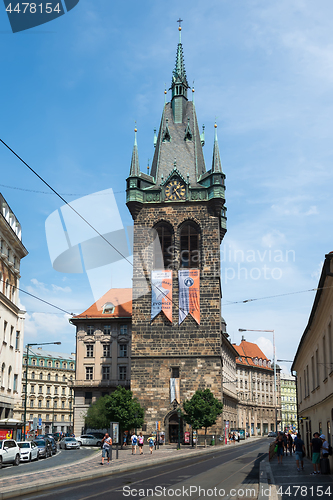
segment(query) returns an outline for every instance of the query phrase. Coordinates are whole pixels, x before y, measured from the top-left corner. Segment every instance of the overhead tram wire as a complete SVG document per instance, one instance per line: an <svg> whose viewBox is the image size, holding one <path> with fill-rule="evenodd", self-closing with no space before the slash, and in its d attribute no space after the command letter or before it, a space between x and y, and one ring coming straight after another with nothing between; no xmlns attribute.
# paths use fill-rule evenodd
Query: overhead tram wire
<svg viewBox="0 0 333 500"><path fill-rule="evenodd" d="M48 305L61 311L66 314L73 316L73 313L71 313L63 309L58 306L47 301L27 291L20 288L15 285L9 283L9 286L21 292L38 300ZM6 283L5 282L5 280L1 279L0 278L0 282Z"/></svg>
<svg viewBox="0 0 333 500"><path fill-rule="evenodd" d="M246 303L274 298L282 297L287 296L316 291L333 288L333 286L330 286L326 287L320 287L293 292L289 292L287 293L269 296L254 298L247 299L238 301L224 303L221 305L225 306L239 304Z"/></svg>
<svg viewBox="0 0 333 500"><path fill-rule="evenodd" d="M75 213L97 234L110 246L128 263L134 268L133 264L113 245L93 226L76 210L67 202L65 198L61 195L31 167L7 144L0 138L0 142L21 161L24 165L44 183L53 193L57 196ZM168 295L160 289L155 284L151 283L152 286L166 297ZM181 308L175 304L173 300L167 299L173 304L181 311Z"/></svg>
<svg viewBox="0 0 333 500"><path fill-rule="evenodd" d="M16 186L11 186L3 184L0 184L0 187L28 192L39 194L43 194L50 195L53 193L43 191L24 188L23 188ZM63 196L105 196L108 194L106 193L101 193L97 192L99 193L59 193ZM125 189L121 191L113 191L113 194L121 194L125 193Z"/></svg>

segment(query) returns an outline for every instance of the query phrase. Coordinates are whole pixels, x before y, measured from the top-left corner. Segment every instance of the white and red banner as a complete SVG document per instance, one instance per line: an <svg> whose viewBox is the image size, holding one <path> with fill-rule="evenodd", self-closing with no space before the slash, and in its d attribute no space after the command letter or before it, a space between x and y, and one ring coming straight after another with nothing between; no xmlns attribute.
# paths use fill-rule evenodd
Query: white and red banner
<svg viewBox="0 0 333 500"><path fill-rule="evenodd" d="M184 269L178 271L179 290L179 325L183 322L187 315L190 314L199 325L200 323L200 271L197 269L190 269L186 270Z"/></svg>
<svg viewBox="0 0 333 500"><path fill-rule="evenodd" d="M152 271L151 278L152 293L151 314L151 321L162 311L172 324L172 271Z"/></svg>

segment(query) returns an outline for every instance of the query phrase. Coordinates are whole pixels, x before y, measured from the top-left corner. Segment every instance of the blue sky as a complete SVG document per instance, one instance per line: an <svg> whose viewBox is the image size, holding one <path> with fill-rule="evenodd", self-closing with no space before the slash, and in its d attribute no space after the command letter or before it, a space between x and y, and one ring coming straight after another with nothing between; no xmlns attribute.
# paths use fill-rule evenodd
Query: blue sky
<svg viewBox="0 0 333 500"><path fill-rule="evenodd" d="M110 188L114 191L122 222L126 227L132 223L125 201L125 179L128 175L134 138L133 127L137 121L140 165L143 172L153 153L153 130L159 126L164 100L164 83L169 89L178 39L177 18L184 19L182 37L188 81L195 82L195 100L199 125L206 125L206 143L204 150L207 169L211 163L215 116L217 121L220 152L227 185L228 230L222 248L223 312L232 341L240 342L239 328L275 330L277 358L292 359L309 316L315 292L310 292L240 304L231 304L240 300L291 293L315 288L325 253L331 252L332 170L332 133L333 33L331 28L332 2L250 0L233 2L221 0L202 2L195 0L179 2L111 2L107 0L80 0L78 6L62 17L40 27L12 35L4 9L0 9L1 137L69 201ZM0 146L1 181L0 190L22 224L23 241L30 254L21 263L21 287L71 312L80 313L95 301L86 275L59 273L52 268L45 236L45 220L64 204L52 194L36 193L48 189L9 152ZM25 339L32 342L62 340L62 351L72 352L75 346L75 331L66 316L22 294L21 301L27 312ZM260 334L248 333L246 339L260 344L268 356L272 356L270 334L260 340Z"/></svg>

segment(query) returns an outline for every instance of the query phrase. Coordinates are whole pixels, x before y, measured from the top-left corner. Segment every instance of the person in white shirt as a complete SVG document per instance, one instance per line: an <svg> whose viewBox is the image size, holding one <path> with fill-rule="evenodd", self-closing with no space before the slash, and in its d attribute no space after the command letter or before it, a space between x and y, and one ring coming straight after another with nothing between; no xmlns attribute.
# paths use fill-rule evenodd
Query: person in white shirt
<svg viewBox="0 0 333 500"><path fill-rule="evenodd" d="M107 462L109 465L110 459L110 447L112 444L112 440L108 433L106 433L102 441L102 460L101 465L104 465L104 458L107 457Z"/></svg>
<svg viewBox="0 0 333 500"><path fill-rule="evenodd" d="M322 441L322 447L321 449L323 458L327 458L329 455L329 445L324 434L320 435L320 437Z"/></svg>
<svg viewBox="0 0 333 500"><path fill-rule="evenodd" d="M135 454L136 454L137 445L138 439L136 434L134 432L131 437L132 451L132 455Z"/></svg>

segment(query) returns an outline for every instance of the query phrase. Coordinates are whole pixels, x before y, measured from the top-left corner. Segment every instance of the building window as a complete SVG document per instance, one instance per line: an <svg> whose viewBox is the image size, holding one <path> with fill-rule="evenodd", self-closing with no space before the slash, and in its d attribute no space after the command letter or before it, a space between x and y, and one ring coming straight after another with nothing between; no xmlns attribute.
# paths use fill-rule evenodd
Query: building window
<svg viewBox="0 0 333 500"><path fill-rule="evenodd" d="M104 344L103 347L103 357L110 357L110 344Z"/></svg>
<svg viewBox="0 0 333 500"><path fill-rule="evenodd" d="M125 366L120 366L119 369L119 380L126 380L127 371L127 367Z"/></svg>
<svg viewBox="0 0 333 500"><path fill-rule="evenodd" d="M13 346L13 338L14 328L15 327L11 326L10 337L10 346Z"/></svg>
<svg viewBox="0 0 333 500"><path fill-rule="evenodd" d="M35 379L35 372L31 372L31 379Z"/></svg>
<svg viewBox="0 0 333 500"><path fill-rule="evenodd" d="M44 366L44 362L41 358L39 364L41 365L39 366Z"/></svg>
<svg viewBox="0 0 333 500"><path fill-rule="evenodd" d="M52 362L50 361L48 361L48 366L51 367L52 366Z"/></svg>
<svg viewBox="0 0 333 500"><path fill-rule="evenodd" d="M34 393L34 385L31 385L31 390L30 388L31 393Z"/></svg>
<svg viewBox="0 0 333 500"><path fill-rule="evenodd" d="M38 408L41 408L42 406L42 400L39 400L38 403Z"/></svg>
<svg viewBox="0 0 333 500"><path fill-rule="evenodd" d="M53 406L56 410L57 408L57 401L54 401Z"/></svg>
<svg viewBox="0 0 333 500"><path fill-rule="evenodd" d="M327 377L327 364L326 347L326 339L324 334L322 341L323 347L323 369L324 381Z"/></svg>
<svg viewBox="0 0 333 500"><path fill-rule="evenodd" d="M180 232L180 267L185 268L198 268L200 265L199 238L199 228L193 222L188 222L183 225Z"/></svg>
<svg viewBox="0 0 333 500"><path fill-rule="evenodd" d="M67 367L67 366L66 362L63 362L63 368L66 369Z"/></svg>
<svg viewBox="0 0 333 500"><path fill-rule="evenodd" d="M86 347L86 357L94 357L94 345L92 344L87 344Z"/></svg>
<svg viewBox="0 0 333 500"><path fill-rule="evenodd" d="M104 325L103 331L105 335L110 335L111 333L111 326L109 325Z"/></svg>
<svg viewBox="0 0 333 500"><path fill-rule="evenodd" d="M43 391L42 392L43 386L39 386L39 393L42 393Z"/></svg>
<svg viewBox="0 0 333 500"><path fill-rule="evenodd" d="M54 394L58 394L58 387L55 387L54 390Z"/></svg>
<svg viewBox="0 0 333 500"><path fill-rule="evenodd" d="M63 415L61 415L61 421L64 421L65 420L65 416Z"/></svg>
<svg viewBox="0 0 333 500"><path fill-rule="evenodd" d="M55 414L54 417L54 421L57 421L57 414Z"/></svg>
<svg viewBox="0 0 333 500"><path fill-rule="evenodd" d="M102 310L102 314L113 314L115 310L115 305L110 302L108 302L104 304Z"/></svg>
<svg viewBox="0 0 333 500"><path fill-rule="evenodd" d="M174 250L173 241L173 232L172 227L165 223L161 223L153 229L157 232L154 235L154 269L172 269L173 254Z"/></svg>
<svg viewBox="0 0 333 500"><path fill-rule="evenodd" d="M177 378L178 380L179 376L179 367L172 367L171 372L171 378Z"/></svg>
<svg viewBox="0 0 333 500"><path fill-rule="evenodd" d="M66 408L65 407L65 403L66 402L62 401L62 409Z"/></svg>
<svg viewBox="0 0 333 500"><path fill-rule="evenodd" d="M66 382L67 379L65 375L63 375L63 382Z"/></svg>
<svg viewBox="0 0 333 500"><path fill-rule="evenodd" d="M93 378L93 367L86 367L85 371L86 373L86 380L92 380Z"/></svg>
<svg viewBox="0 0 333 500"><path fill-rule="evenodd" d="M93 335L94 333L94 327L92 326L87 326L87 335Z"/></svg>
<svg viewBox="0 0 333 500"><path fill-rule="evenodd" d="M4 321L4 334L3 341L6 342L6 337L7 325L8 325L7 321Z"/></svg>
<svg viewBox="0 0 333 500"><path fill-rule="evenodd" d="M57 361L55 365L57 369L58 367L59 369L59 363Z"/></svg>
<svg viewBox="0 0 333 500"><path fill-rule="evenodd" d="M16 331L15 349L18 350L20 349L20 331Z"/></svg>
<svg viewBox="0 0 333 500"><path fill-rule="evenodd" d="M121 357L127 357L127 346L128 348L127 344L120 344L119 349L120 358Z"/></svg>
<svg viewBox="0 0 333 500"><path fill-rule="evenodd" d="M47 400L46 404L46 408L50 408L50 400Z"/></svg>
<svg viewBox="0 0 333 500"><path fill-rule="evenodd" d="M33 420L33 414L30 414L30 419L28 420Z"/></svg>
<svg viewBox="0 0 333 500"><path fill-rule="evenodd" d="M39 377L40 380L44 379L43 378L43 374L44 373L40 372Z"/></svg>
<svg viewBox="0 0 333 500"><path fill-rule="evenodd" d="M121 325L120 328L120 334L123 335L127 335L128 331L127 330L127 325Z"/></svg>
<svg viewBox="0 0 333 500"><path fill-rule="evenodd" d="M33 407L34 405L34 401L32 398L30 401L30 407Z"/></svg>
<svg viewBox="0 0 333 500"><path fill-rule="evenodd" d="M102 369L102 379L105 380L109 380L110 376L110 367L108 366L103 366Z"/></svg>
<svg viewBox="0 0 333 500"><path fill-rule="evenodd" d="M85 404L91 404L92 402L92 392L85 392Z"/></svg>
<svg viewBox="0 0 333 500"><path fill-rule="evenodd" d="M56 374L55 377L55 381L58 382L58 374Z"/></svg>
<svg viewBox="0 0 333 500"><path fill-rule="evenodd" d="M50 394L50 386L47 386L47 394Z"/></svg>
<svg viewBox="0 0 333 500"><path fill-rule="evenodd" d="M32 365L35 366L36 366L36 359L32 359Z"/></svg>
<svg viewBox="0 0 333 500"><path fill-rule="evenodd" d="M13 387L13 391L16 392L17 392L18 384L18 375L16 374L14 374Z"/></svg>
<svg viewBox="0 0 333 500"><path fill-rule="evenodd" d="M51 379L51 375L49 372L47 375L47 380L50 381Z"/></svg>
<svg viewBox="0 0 333 500"><path fill-rule="evenodd" d="M65 395L65 388L62 388L62 395Z"/></svg>

